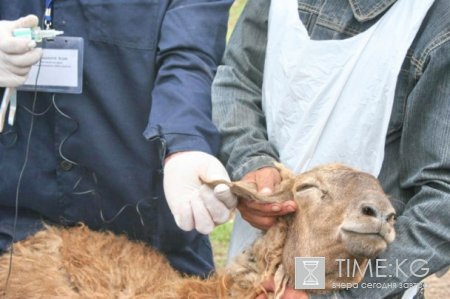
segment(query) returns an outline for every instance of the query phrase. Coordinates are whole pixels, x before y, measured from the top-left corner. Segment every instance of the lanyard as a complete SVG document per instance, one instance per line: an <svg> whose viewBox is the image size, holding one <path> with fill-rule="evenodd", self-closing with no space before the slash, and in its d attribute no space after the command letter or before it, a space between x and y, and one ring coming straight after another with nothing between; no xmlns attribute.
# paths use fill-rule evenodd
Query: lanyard
<svg viewBox="0 0 450 299"><path fill-rule="evenodd" d="M49 30L52 26L52 16L53 0L45 0L45 6L44 21L45 29Z"/></svg>

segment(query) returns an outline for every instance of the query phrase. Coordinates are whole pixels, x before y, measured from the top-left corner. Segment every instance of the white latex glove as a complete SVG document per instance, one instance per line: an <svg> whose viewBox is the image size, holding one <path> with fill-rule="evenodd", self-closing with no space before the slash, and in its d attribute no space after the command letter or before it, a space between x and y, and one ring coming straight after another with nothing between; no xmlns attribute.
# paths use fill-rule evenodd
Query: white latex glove
<svg viewBox="0 0 450 299"><path fill-rule="evenodd" d="M36 42L22 38L14 37L12 33L14 29L36 27L38 24L38 18L33 15L28 15L28 16L20 18L14 21L0 21L0 86L5 87L16 87L23 84L25 82L32 65L39 61L42 55L42 48L36 48Z"/></svg>
<svg viewBox="0 0 450 299"><path fill-rule="evenodd" d="M231 192L228 186L221 184L216 186L213 190L207 186L201 183L200 178L205 181L218 180L218 179L230 181L229 177L225 169L218 159L206 153L195 151L188 151L174 154L167 159L164 168L164 190L168 204L178 226L182 229L188 231L195 228L199 233L208 234L213 230L216 224L220 224L225 222L229 219L231 210L235 208L237 204L237 199Z"/></svg>

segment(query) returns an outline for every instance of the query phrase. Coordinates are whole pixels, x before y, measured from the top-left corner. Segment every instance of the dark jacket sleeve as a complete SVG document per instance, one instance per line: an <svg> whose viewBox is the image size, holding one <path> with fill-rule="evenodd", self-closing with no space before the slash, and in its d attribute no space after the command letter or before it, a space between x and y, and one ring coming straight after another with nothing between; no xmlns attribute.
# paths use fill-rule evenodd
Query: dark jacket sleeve
<svg viewBox="0 0 450 299"><path fill-rule="evenodd" d="M152 94L152 107L149 119L149 123L144 133L145 138L160 137L164 139L167 147L167 153L188 150L198 150L213 154L218 153L219 139L218 133L211 120L211 84L224 50L229 7L233 0L175 0L170 3L163 19L161 27L156 60L157 66L157 71L154 88Z"/></svg>

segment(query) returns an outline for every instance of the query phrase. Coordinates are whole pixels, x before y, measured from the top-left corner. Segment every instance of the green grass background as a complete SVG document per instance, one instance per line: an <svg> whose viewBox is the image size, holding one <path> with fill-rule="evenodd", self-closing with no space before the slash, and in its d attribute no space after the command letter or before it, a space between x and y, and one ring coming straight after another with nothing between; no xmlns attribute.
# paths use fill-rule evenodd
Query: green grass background
<svg viewBox="0 0 450 299"><path fill-rule="evenodd" d="M234 222L230 221L217 227L214 230L210 235L213 250L215 265L219 268L225 266L229 240L233 224ZM247 0L236 0L233 4L230 10L230 15L228 25L227 40L231 34L234 27L244 7Z"/></svg>
<svg viewBox="0 0 450 299"><path fill-rule="evenodd" d="M230 12L229 20L228 25L227 39L228 39L243 9L244 8L247 1L248 0L235 0L235 1L231 7Z"/></svg>
<svg viewBox="0 0 450 299"><path fill-rule="evenodd" d="M214 261L217 268L223 267L225 265L226 261L228 246L229 241L232 228L233 224L232 221L227 222L227 223L217 226L210 235L211 242L213 251Z"/></svg>

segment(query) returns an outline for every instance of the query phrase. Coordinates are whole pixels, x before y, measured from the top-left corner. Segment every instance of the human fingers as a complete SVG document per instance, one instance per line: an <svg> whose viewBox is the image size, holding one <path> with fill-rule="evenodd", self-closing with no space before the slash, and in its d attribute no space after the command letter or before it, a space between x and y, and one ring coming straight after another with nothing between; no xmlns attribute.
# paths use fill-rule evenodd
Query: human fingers
<svg viewBox="0 0 450 299"><path fill-rule="evenodd" d="M223 202L225 206L229 209L233 209L236 207L237 203L237 199L235 195L233 194L228 186L224 184L218 184L214 189L214 195L222 202Z"/></svg>
<svg viewBox="0 0 450 299"><path fill-rule="evenodd" d="M274 190L275 186L281 181L280 175L277 169L273 167L265 167L252 171L246 174L242 179L242 181L253 183L257 186L257 191L266 194L271 194Z"/></svg>
<svg viewBox="0 0 450 299"><path fill-rule="evenodd" d="M206 185L202 185L199 191L200 197L215 225L216 224L221 224L227 221L230 217L230 211L221 200L217 198L214 191Z"/></svg>
<svg viewBox="0 0 450 299"><path fill-rule="evenodd" d="M266 230L270 228L271 226L275 224L276 220L276 217L266 216L261 215L253 213L253 212L248 210L246 206L241 204L242 200L240 200L238 206L238 208L241 214L242 218L255 227L262 230Z"/></svg>
<svg viewBox="0 0 450 299"><path fill-rule="evenodd" d="M12 55L13 54L23 54L28 52L36 47L36 42L21 38L17 38L10 36L3 36L1 40L0 41L0 51L6 54Z"/></svg>
<svg viewBox="0 0 450 299"><path fill-rule="evenodd" d="M309 297L309 295L304 291L300 290L296 290L288 287L284 292L281 298L282 299L308 299Z"/></svg>
<svg viewBox="0 0 450 299"><path fill-rule="evenodd" d="M5 57L5 62L18 67L29 67L33 65L38 62L41 58L43 53L41 48L36 48L34 49L29 51L23 54L15 54L9 55Z"/></svg>
<svg viewBox="0 0 450 299"><path fill-rule="evenodd" d="M278 170L276 168L272 167L264 167L255 172L255 180L257 188L257 191L263 194L271 194L275 191L275 186L279 184L281 181L281 177Z"/></svg>
<svg viewBox="0 0 450 299"><path fill-rule="evenodd" d="M251 213L256 215L270 217L274 217L283 216L290 213L295 212L297 208L297 204L293 201L288 201L281 203L263 203L253 200L240 199L239 204Z"/></svg>
<svg viewBox="0 0 450 299"><path fill-rule="evenodd" d="M25 16L18 19L14 21L12 21L12 29L25 28L32 28L38 26L39 19L38 18L36 15L30 15L32 14Z"/></svg>
<svg viewBox="0 0 450 299"><path fill-rule="evenodd" d="M38 26L38 18L33 15L28 15L28 16L20 18L14 21L0 21L0 51L7 54L23 54L29 51L35 47L36 43L28 39L20 38L13 37L13 30L20 28L30 28Z"/></svg>
<svg viewBox="0 0 450 299"><path fill-rule="evenodd" d="M214 229L215 225L208 210L204 204L200 199L196 198L191 201L192 214L194 219L195 229L199 232L203 234L208 234Z"/></svg>
<svg viewBox="0 0 450 299"><path fill-rule="evenodd" d="M5 76L4 77L4 73L0 72L0 86L3 87L14 87L22 85L24 83L25 83L27 76L25 75L17 75L9 73Z"/></svg>
<svg viewBox="0 0 450 299"><path fill-rule="evenodd" d="M286 288L281 298L282 299L307 299L309 298L308 294L304 291L300 290L296 290L291 287L286 287ZM273 278L269 278L263 282L261 286L266 290L266 292L272 293L275 292L275 284ZM263 293L264 294L260 294L257 298L260 299L267 299L267 296Z"/></svg>

